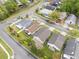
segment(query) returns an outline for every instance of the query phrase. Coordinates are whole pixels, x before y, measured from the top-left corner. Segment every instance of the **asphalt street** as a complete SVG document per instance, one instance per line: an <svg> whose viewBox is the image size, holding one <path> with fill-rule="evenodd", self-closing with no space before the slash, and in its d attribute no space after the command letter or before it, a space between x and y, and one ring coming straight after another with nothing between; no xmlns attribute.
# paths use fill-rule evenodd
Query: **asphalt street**
<svg viewBox="0 0 79 59"><path fill-rule="evenodd" d="M0 23L0 36L9 44L7 45L11 45L9 46L13 49L14 53L14 58L17 59L35 59L35 58L22 48L20 47L22 46L18 45L10 36L9 38L9 35L3 30L12 23L16 21L18 16L23 16L23 17L27 14L31 15L30 14L32 15L36 8L44 2L42 1L40 2L36 5L32 7L28 10L26 10L20 13L16 16L12 17L8 19L6 20L8 21L2 21L4 22Z"/></svg>

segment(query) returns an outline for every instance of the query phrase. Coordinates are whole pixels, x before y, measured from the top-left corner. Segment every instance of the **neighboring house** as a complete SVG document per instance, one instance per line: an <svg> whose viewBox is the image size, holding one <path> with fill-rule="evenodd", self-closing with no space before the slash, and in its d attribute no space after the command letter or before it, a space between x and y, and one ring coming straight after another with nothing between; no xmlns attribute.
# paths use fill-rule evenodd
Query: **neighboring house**
<svg viewBox="0 0 79 59"><path fill-rule="evenodd" d="M67 13L65 12L60 12L60 15L58 20L56 21L59 23L63 24L67 16Z"/></svg>
<svg viewBox="0 0 79 59"><path fill-rule="evenodd" d="M75 25L76 24L76 20L77 18L74 14L70 14L67 18L65 22L66 25L71 25L69 24Z"/></svg>
<svg viewBox="0 0 79 59"><path fill-rule="evenodd" d="M36 47L39 48L43 47L44 42L47 40L51 33L51 31L46 27L42 28L40 28L34 35L34 40L36 44Z"/></svg>
<svg viewBox="0 0 79 59"><path fill-rule="evenodd" d="M44 9L40 10L39 9L39 13L47 17L48 17L51 12L52 14L52 10Z"/></svg>
<svg viewBox="0 0 79 59"><path fill-rule="evenodd" d="M45 7L45 8L49 10L53 10L57 7L49 5Z"/></svg>
<svg viewBox="0 0 79 59"><path fill-rule="evenodd" d="M63 54L63 58L61 59L74 59L75 52L76 48L76 40L74 39L71 39L67 40L66 46L65 46Z"/></svg>
<svg viewBox="0 0 79 59"><path fill-rule="evenodd" d="M75 59L79 59L79 38L77 42L76 41L76 46L75 55Z"/></svg>
<svg viewBox="0 0 79 59"><path fill-rule="evenodd" d="M48 42L48 44L49 48L53 51L58 50L56 51L61 51L61 49L62 49L65 42L65 37L63 36L59 33L52 33L52 35Z"/></svg>
<svg viewBox="0 0 79 59"><path fill-rule="evenodd" d="M32 20L21 20L20 22L16 23L16 27L20 29L28 28L32 23Z"/></svg>
<svg viewBox="0 0 79 59"><path fill-rule="evenodd" d="M29 25L29 27L25 29L25 32L29 35L34 34L38 29L39 31L40 26L40 22L39 24L36 20L34 20L31 25L30 27Z"/></svg>

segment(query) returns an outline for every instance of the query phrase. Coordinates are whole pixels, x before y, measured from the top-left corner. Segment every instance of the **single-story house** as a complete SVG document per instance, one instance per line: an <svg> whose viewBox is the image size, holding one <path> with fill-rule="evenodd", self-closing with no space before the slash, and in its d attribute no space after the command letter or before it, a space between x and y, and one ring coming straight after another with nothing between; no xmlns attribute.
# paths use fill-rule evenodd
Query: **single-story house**
<svg viewBox="0 0 79 59"><path fill-rule="evenodd" d="M34 35L34 40L36 44L37 47L39 48L43 47L44 42L47 40L51 33L51 31L46 27L42 28L40 28Z"/></svg>
<svg viewBox="0 0 79 59"><path fill-rule="evenodd" d="M60 0L50 0L50 4L53 6L57 6L61 3Z"/></svg>
<svg viewBox="0 0 79 59"><path fill-rule="evenodd" d="M20 22L16 23L16 27L20 29L28 28L32 23L32 20L21 20Z"/></svg>
<svg viewBox="0 0 79 59"><path fill-rule="evenodd" d="M40 26L40 22L39 24L36 20L34 20L31 25L30 27L29 25L29 27L25 29L25 31L28 35L33 34L38 30L39 30Z"/></svg>
<svg viewBox="0 0 79 59"><path fill-rule="evenodd" d="M61 49L62 49L65 42L65 40L64 36L59 33L53 33L48 42L48 44L49 48L53 51L58 50L56 51L61 51Z"/></svg>
<svg viewBox="0 0 79 59"><path fill-rule="evenodd" d="M74 14L70 14L67 18L65 22L66 25L71 25L69 24L75 25L76 24L76 20L77 18Z"/></svg>
<svg viewBox="0 0 79 59"><path fill-rule="evenodd" d="M49 5L44 7L49 10L53 10L57 7Z"/></svg>
<svg viewBox="0 0 79 59"><path fill-rule="evenodd" d="M63 52L64 53L62 59L74 59L75 52L76 48L76 40L74 39L69 39L68 41L67 39L66 45Z"/></svg>
<svg viewBox="0 0 79 59"><path fill-rule="evenodd" d="M39 13L47 17L48 17L51 12L52 14L52 10L44 9L40 10L39 9Z"/></svg>

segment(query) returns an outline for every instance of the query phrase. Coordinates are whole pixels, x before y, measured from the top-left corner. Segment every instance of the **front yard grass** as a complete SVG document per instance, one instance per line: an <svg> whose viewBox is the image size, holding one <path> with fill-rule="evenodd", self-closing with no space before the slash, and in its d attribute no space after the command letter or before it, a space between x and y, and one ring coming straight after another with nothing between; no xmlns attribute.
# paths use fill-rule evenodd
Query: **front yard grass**
<svg viewBox="0 0 79 59"><path fill-rule="evenodd" d="M18 37L16 34L18 33L14 34L13 35L9 28L8 26L6 30L6 31L12 38L18 42L23 46L26 48L30 49L28 50L30 51L35 55L41 59L53 59L52 56L53 56L53 52L47 47L49 46L44 46L43 48L39 49L36 48L35 43L32 39L33 39L33 36L32 35L28 35L23 31L18 34ZM12 26L12 30L14 28L15 29L15 27ZM16 27L17 30L15 30L17 32L18 28Z"/></svg>
<svg viewBox="0 0 79 59"><path fill-rule="evenodd" d="M9 53L10 57L13 55L13 51L12 50L7 44L8 43L5 43L0 37L0 44L5 48L8 53ZM0 49L0 59L5 58L6 59L7 57L4 51L1 49L1 46ZM2 50L2 53L1 51ZM3 55L3 56L2 57L2 55Z"/></svg>
<svg viewBox="0 0 79 59"><path fill-rule="evenodd" d="M7 55L1 47L0 48L0 59L8 59L8 56Z"/></svg>

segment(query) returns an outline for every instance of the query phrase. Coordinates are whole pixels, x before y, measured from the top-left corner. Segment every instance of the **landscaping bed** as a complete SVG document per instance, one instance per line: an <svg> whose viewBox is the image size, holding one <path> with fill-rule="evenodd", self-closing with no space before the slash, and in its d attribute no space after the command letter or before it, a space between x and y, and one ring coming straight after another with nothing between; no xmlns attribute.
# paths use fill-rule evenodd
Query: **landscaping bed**
<svg viewBox="0 0 79 59"><path fill-rule="evenodd" d="M6 30L6 31L9 35L10 36L16 41L22 45L26 50L28 49L31 53L33 55L41 59L55 59L53 57L55 53L53 55L53 51L51 51L47 45L44 45L44 47L40 49L37 48L34 41L33 40L32 41L33 37L34 36L30 35L27 34L23 31L18 34L17 35L12 33L12 32L9 28L8 26ZM12 30L14 28L12 25ZM17 26L16 28L18 29ZM17 31L16 32L17 34Z"/></svg>

